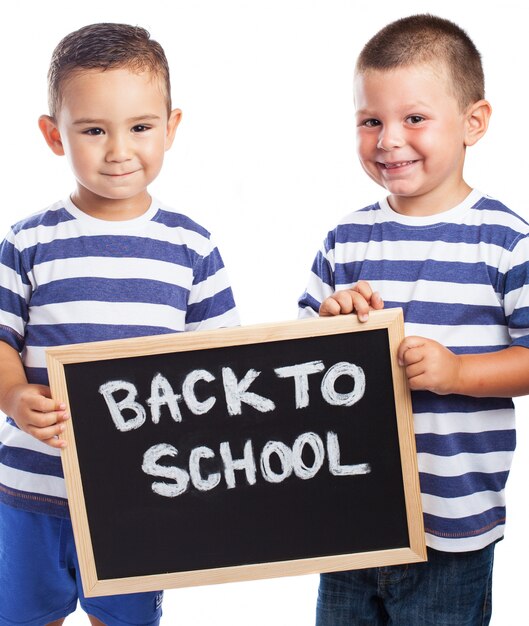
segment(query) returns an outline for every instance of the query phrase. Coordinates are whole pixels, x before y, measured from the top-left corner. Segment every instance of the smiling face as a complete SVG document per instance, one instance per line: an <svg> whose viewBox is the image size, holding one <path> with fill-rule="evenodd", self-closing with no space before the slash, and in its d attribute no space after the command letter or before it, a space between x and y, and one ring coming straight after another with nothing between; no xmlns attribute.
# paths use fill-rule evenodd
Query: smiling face
<svg viewBox="0 0 529 626"><path fill-rule="evenodd" d="M105 70L81 70L72 75L63 86L62 103L56 121L46 115L41 117L39 124L47 142L55 153L66 155L76 179L76 189L71 199L82 210L92 216L110 220L134 218L146 211L151 202L147 188L161 170L165 152L171 146L181 113L176 109L168 116L166 99L158 77L149 72L136 73L124 68Z"/></svg>
<svg viewBox="0 0 529 626"><path fill-rule="evenodd" d="M454 95L450 92L448 79L442 67L436 68L426 65L419 65L388 70L370 70L356 75L354 84L357 132L357 150L363 168L372 179L390 192L389 202L395 211L410 215L427 215L447 210L462 201L470 190L462 176L466 146L471 144L469 133L471 116L468 111L462 112Z"/></svg>

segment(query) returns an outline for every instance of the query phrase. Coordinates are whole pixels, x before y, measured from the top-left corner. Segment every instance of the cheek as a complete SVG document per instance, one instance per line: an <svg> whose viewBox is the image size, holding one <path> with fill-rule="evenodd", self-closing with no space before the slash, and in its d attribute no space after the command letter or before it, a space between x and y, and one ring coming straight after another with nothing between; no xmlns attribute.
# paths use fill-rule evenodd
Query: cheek
<svg viewBox="0 0 529 626"><path fill-rule="evenodd" d="M419 149L426 157L426 164L434 165L439 171L443 171L452 168L454 164L458 162L462 153L462 144L454 140L453 136L445 132L435 136L429 136L422 141Z"/></svg>
<svg viewBox="0 0 529 626"><path fill-rule="evenodd" d="M361 160L365 160L371 157L376 150L377 139L374 134L369 134L362 132L358 132L356 139L356 147L358 156Z"/></svg>
<svg viewBox="0 0 529 626"><path fill-rule="evenodd" d="M158 138L157 140L143 144L140 149L141 155L145 165L149 165L152 167L156 167L161 166L165 152L165 143L162 138Z"/></svg>
<svg viewBox="0 0 529 626"><path fill-rule="evenodd" d="M67 137L63 142L66 156L70 165L75 172L83 172L93 167L96 157L94 149L89 149L84 142L76 142L74 138Z"/></svg>
<svg viewBox="0 0 529 626"><path fill-rule="evenodd" d="M449 155L453 154L458 151L463 144L463 139L460 135L460 129L454 124L449 124L445 123L437 126L430 126L426 132L420 132L415 134L410 140L415 147L431 157L445 158Z"/></svg>
<svg viewBox="0 0 529 626"><path fill-rule="evenodd" d="M86 174L91 168L92 170L91 161L92 161L86 151L77 148L73 145L73 149L68 150L67 153L68 160L73 171L77 174Z"/></svg>

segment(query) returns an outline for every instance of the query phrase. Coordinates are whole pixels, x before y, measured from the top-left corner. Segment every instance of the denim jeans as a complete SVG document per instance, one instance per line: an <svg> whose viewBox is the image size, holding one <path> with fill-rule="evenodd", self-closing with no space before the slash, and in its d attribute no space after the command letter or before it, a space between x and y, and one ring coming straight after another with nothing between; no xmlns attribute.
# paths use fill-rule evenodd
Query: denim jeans
<svg viewBox="0 0 529 626"><path fill-rule="evenodd" d="M481 550L462 553L447 553L428 549L428 562L334 573L321 575L318 596L316 625L321 626L484 626L490 623L492 607L491 601L494 548L493 544Z"/></svg>

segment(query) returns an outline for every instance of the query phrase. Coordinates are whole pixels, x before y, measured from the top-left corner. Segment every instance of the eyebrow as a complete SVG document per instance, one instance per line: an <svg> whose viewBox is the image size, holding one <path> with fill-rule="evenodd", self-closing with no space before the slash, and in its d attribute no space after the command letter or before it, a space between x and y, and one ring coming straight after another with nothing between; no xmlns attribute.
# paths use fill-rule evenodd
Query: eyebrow
<svg viewBox="0 0 529 626"><path fill-rule="evenodd" d="M417 101L406 102L399 105L399 108L406 110L411 110L419 108L427 109L431 109L431 103L425 102L421 100L415 100ZM356 113L372 114L374 110L368 107L361 109L356 109Z"/></svg>
<svg viewBox="0 0 529 626"><path fill-rule="evenodd" d="M144 114L146 115L137 116L129 118L125 121L128 123L132 123L140 121L147 121L152 120L154 121L162 119L160 116L153 114ZM74 125L101 124L105 123L108 121L100 117L100 119L94 118L79 118L73 122Z"/></svg>
<svg viewBox="0 0 529 626"><path fill-rule="evenodd" d="M355 109L355 114L366 115L374 115L374 113L368 109Z"/></svg>

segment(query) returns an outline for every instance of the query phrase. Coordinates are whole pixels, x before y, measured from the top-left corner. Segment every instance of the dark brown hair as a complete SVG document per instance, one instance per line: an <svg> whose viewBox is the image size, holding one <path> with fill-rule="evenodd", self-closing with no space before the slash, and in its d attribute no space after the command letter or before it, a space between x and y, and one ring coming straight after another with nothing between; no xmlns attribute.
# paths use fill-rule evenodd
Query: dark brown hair
<svg viewBox="0 0 529 626"><path fill-rule="evenodd" d="M171 109L171 89L168 63L163 49L159 43L151 39L148 31L138 26L115 23L98 23L86 26L65 36L59 43L53 53L48 74L48 100L51 117L55 117L60 108L62 95L61 89L64 83L71 75L80 70L126 68L136 72L149 71L160 78L167 102L168 113Z"/></svg>
<svg viewBox="0 0 529 626"><path fill-rule="evenodd" d="M421 64L437 65L442 64L446 67L451 84L451 90L458 101L461 110L465 110L468 106L484 97L484 77L480 53L465 31L451 21L428 14L420 14L403 18L393 22L381 29L364 47L359 56L356 66L356 73L364 73L369 70L387 70Z"/></svg>

